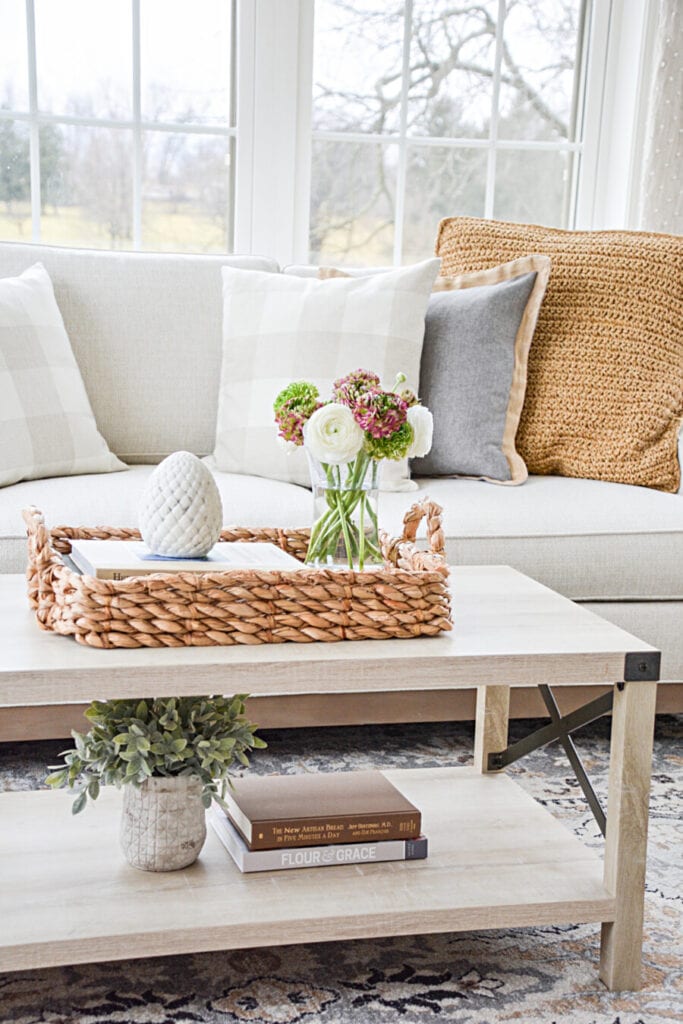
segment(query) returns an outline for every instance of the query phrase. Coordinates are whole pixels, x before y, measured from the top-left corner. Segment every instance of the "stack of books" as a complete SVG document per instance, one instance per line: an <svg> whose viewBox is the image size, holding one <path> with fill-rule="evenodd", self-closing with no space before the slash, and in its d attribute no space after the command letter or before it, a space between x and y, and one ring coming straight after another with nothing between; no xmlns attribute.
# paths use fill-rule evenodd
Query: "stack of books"
<svg viewBox="0 0 683 1024"><path fill-rule="evenodd" d="M218 542L204 558L180 558L152 554L142 541L96 540L73 540L70 556L63 556L65 562L75 571L101 579L115 580L158 573L201 572L222 572L234 569L283 570L295 570L303 568L303 564L294 557L270 542Z"/></svg>
<svg viewBox="0 0 683 1024"><path fill-rule="evenodd" d="M211 825L241 871L250 872L379 862L383 861L424 859L427 855L428 841L421 833L421 813L380 771L366 771L329 774L302 774L283 776L248 776L239 779L225 798L226 811L214 804L208 814Z"/></svg>

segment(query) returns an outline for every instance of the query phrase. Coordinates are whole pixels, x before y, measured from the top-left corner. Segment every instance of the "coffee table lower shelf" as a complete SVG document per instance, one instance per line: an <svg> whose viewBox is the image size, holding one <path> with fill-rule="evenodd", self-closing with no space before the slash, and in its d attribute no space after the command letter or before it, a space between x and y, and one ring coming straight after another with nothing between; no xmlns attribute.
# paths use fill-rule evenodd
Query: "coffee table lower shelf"
<svg viewBox="0 0 683 1024"><path fill-rule="evenodd" d="M614 920L614 901L604 889L602 859L584 846L510 778L463 768L386 771L387 776L422 809L425 833L429 836L430 857L425 861L307 869L242 876L210 829L198 863L182 871L165 874L144 873L127 866L117 844L121 793L109 789L81 815L72 819L68 795L48 791L7 793L0 797L0 968L4 971L179 953L395 935Z"/></svg>

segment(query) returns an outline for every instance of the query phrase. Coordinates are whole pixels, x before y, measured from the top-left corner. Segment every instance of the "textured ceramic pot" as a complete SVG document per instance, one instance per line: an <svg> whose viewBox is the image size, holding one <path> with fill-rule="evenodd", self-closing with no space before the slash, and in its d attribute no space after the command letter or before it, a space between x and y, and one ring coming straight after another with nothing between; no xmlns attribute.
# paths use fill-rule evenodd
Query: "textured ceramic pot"
<svg viewBox="0 0 683 1024"><path fill-rule="evenodd" d="M172 871L188 866L197 859L206 837L205 810L201 800L202 787L199 780L191 777L154 777L147 780L138 788L129 784L123 787L124 792L120 834L121 847L128 862L136 868L149 871Z"/></svg>

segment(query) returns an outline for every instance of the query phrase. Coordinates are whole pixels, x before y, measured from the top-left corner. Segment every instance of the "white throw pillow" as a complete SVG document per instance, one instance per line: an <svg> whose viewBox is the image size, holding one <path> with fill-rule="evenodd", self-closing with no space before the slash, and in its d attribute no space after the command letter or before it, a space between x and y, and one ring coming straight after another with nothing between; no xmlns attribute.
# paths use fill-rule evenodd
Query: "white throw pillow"
<svg viewBox="0 0 683 1024"><path fill-rule="evenodd" d="M277 442L272 404L280 390L293 380L307 379L317 385L324 400L329 397L333 380L361 367L378 373L384 386L391 388L399 370L407 374L406 386L417 390L428 299L441 262L435 259L370 277L321 280L223 267L223 359L220 385L215 453L208 460L211 468L226 472L251 474L304 485L309 483L308 467L303 449L288 455ZM382 482L384 489L411 489L406 462L383 461Z"/></svg>
<svg viewBox="0 0 683 1024"><path fill-rule="evenodd" d="M99 432L54 294L50 278L42 264L37 263L17 277L0 280L0 487L20 481L55 476L108 472L127 468L111 452Z"/></svg>

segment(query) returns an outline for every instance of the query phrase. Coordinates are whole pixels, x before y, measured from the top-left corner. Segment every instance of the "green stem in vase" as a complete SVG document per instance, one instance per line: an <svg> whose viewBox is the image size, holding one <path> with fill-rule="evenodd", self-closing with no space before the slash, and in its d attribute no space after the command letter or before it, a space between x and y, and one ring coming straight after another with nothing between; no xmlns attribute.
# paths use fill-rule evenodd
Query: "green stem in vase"
<svg viewBox="0 0 683 1024"><path fill-rule="evenodd" d="M341 496L338 492L337 498L338 500L339 516L342 530L344 537L349 568L353 570L353 559L352 544L349 529L349 524L342 500Z"/></svg>
<svg viewBox="0 0 683 1024"><path fill-rule="evenodd" d="M376 490L376 467L365 452L360 452L354 461L341 465L319 463L320 471L316 475L315 464L312 464L312 477L316 504L324 508L312 526L306 559L309 564L326 565L342 559L352 570L355 564L362 571L369 559L383 561L377 542L377 517L367 489Z"/></svg>
<svg viewBox="0 0 683 1024"><path fill-rule="evenodd" d="M363 571L365 559L365 546L366 542L365 533L365 509L367 502L367 496L364 491L360 501L359 524L359 538L360 542L359 559L359 569Z"/></svg>

